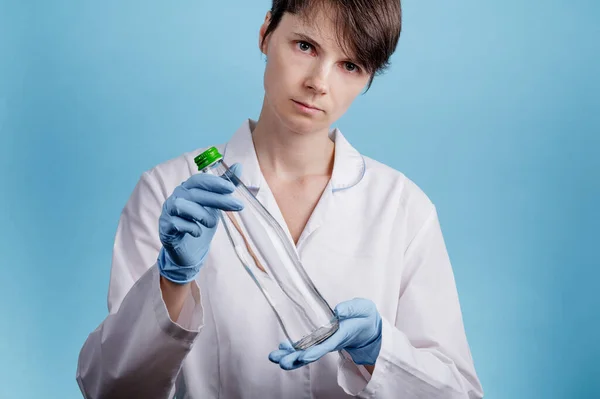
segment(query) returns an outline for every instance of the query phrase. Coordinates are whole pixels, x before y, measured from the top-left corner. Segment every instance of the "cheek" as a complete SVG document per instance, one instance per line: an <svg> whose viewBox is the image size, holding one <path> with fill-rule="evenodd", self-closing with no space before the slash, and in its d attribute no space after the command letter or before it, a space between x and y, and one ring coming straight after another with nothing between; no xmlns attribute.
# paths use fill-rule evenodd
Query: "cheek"
<svg viewBox="0 0 600 399"><path fill-rule="evenodd" d="M285 54L274 54L269 57L266 65L264 78L265 84L265 89L269 97L273 98L279 94L283 94L286 90L286 87L290 86L293 82L295 73L293 69L289 67L290 62L284 60Z"/></svg>
<svg viewBox="0 0 600 399"><path fill-rule="evenodd" d="M264 81L265 96L272 105L275 106L280 103L280 99L283 94L282 86L281 81L281 77L278 72L275 64L274 66L273 60L269 59L265 70Z"/></svg>
<svg viewBox="0 0 600 399"><path fill-rule="evenodd" d="M339 115L343 114L351 105L358 95L362 92L363 88L360 84L360 82L353 82L349 85L347 80L339 84L334 96L334 100L336 105L336 110Z"/></svg>

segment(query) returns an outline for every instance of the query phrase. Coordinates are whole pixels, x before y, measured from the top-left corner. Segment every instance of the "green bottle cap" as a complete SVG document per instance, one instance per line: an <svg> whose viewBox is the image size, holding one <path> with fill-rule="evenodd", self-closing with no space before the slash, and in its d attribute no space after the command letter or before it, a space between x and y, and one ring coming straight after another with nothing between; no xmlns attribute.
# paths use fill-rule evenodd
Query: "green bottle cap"
<svg viewBox="0 0 600 399"><path fill-rule="evenodd" d="M222 158L222 156L216 147L211 147L194 158L194 160L200 172L202 170L216 161Z"/></svg>

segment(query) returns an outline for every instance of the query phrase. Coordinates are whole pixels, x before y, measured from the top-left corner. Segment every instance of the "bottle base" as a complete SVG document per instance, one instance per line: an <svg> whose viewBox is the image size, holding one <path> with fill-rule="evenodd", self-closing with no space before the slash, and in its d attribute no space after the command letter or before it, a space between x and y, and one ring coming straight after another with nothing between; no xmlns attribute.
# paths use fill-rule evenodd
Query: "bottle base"
<svg viewBox="0 0 600 399"><path fill-rule="evenodd" d="M321 327L316 330L312 333L302 338L296 342L291 345L297 350L305 350L324 341L332 335L337 331L339 326L339 322L337 318L334 318L329 324Z"/></svg>

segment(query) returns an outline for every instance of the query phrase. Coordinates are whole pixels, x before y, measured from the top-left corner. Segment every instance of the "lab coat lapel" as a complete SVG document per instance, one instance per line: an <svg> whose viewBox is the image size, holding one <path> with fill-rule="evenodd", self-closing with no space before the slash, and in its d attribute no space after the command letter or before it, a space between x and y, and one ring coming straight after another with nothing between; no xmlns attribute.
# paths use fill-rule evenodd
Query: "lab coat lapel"
<svg viewBox="0 0 600 399"><path fill-rule="evenodd" d="M242 171L240 179L253 193L253 194L259 190L263 179L258 162L251 134L251 120L246 120L238 129L224 147L223 154L223 160L229 166L239 162L242 166Z"/></svg>
<svg viewBox="0 0 600 399"><path fill-rule="evenodd" d="M335 214L337 201L343 200L341 195L337 193L355 186L363 178L365 171L365 165L364 160L360 153L353 147L349 143L338 129L334 129L329 134L330 139L335 142L334 162L332 175L328 184L320 198L303 231L298 241L298 252L302 249L306 241L318 228L331 221Z"/></svg>

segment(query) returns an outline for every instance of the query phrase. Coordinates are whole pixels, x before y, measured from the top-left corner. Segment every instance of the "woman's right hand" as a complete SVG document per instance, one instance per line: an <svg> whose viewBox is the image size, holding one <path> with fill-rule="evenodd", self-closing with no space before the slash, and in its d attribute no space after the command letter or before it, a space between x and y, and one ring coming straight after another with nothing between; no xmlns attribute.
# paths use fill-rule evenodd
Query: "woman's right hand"
<svg viewBox="0 0 600 399"><path fill-rule="evenodd" d="M165 201L159 221L159 235L162 246L158 259L160 274L167 279L178 284L184 284L193 280L200 270L217 227L219 210L230 211L238 211L243 209L243 203L231 195L234 190L234 186L230 181L214 175L203 173L193 175L175 189L171 196ZM234 164L230 169L239 177L241 173L241 164Z"/></svg>

